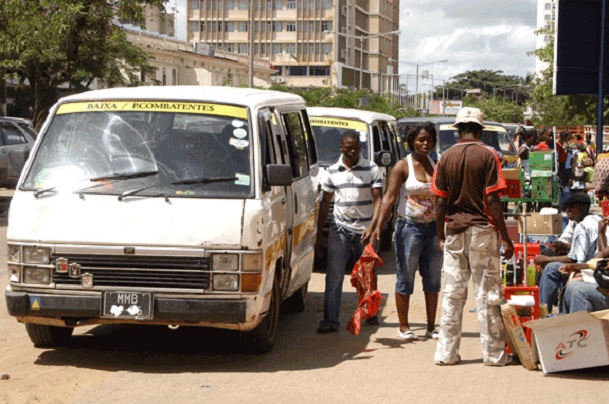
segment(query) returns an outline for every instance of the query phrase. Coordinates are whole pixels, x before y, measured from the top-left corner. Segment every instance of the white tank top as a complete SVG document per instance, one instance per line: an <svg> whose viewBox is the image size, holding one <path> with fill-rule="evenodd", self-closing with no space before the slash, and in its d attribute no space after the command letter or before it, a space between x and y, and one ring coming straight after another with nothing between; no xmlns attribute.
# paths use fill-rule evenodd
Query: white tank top
<svg viewBox="0 0 609 404"><path fill-rule="evenodd" d="M435 202L436 196L430 191L431 183L421 182L416 177L411 153L406 157L409 173L408 178L400 189L400 199L398 207L398 217L410 220L408 221L428 223L435 221L436 217ZM428 158L432 166L435 167L433 160L428 155Z"/></svg>

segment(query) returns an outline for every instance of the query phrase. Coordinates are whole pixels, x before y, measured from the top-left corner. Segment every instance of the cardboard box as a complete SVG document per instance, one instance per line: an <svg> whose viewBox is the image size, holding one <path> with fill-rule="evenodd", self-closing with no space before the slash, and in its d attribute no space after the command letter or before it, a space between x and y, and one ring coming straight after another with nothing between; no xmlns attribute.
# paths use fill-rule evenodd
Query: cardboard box
<svg viewBox="0 0 609 404"><path fill-rule="evenodd" d="M506 343L512 352L513 353L518 356L522 365L529 370L533 370L537 369L537 365L533 358L531 348L527 340L519 318L514 307L509 304L503 304L501 307L501 312L503 321L506 331Z"/></svg>
<svg viewBox="0 0 609 404"><path fill-rule="evenodd" d="M590 313L580 312L527 322L524 326L531 328L533 332L533 338L532 347L534 360L539 360L544 373L550 373L585 368L609 365L609 310Z"/></svg>
<svg viewBox="0 0 609 404"><path fill-rule="evenodd" d="M521 178L521 169L519 168L513 168L509 169L502 169L504 177L507 181L509 179L516 180L520 180Z"/></svg>
<svg viewBox="0 0 609 404"><path fill-rule="evenodd" d="M546 215L541 215L538 213L531 213L531 215L526 217L526 231L527 235L532 234L562 234L562 214ZM519 216L519 232L523 234L523 218Z"/></svg>

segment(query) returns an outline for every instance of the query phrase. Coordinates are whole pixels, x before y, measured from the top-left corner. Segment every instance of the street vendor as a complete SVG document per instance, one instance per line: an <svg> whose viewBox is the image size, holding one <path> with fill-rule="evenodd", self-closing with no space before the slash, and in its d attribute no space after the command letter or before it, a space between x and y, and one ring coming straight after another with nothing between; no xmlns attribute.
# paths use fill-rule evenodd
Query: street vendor
<svg viewBox="0 0 609 404"><path fill-rule="evenodd" d="M578 263L584 263L591 259L597 252L597 243L599 224L601 218L597 215L590 214L590 200L588 196L584 194L573 194L567 200L564 205L569 219L577 223L574 230L571 247L567 255L555 256L550 257L542 255L538 255L536 259L537 264L545 266L539 282L540 290L540 302L547 304L548 310L550 314L561 290L566 284L569 276L559 271L563 264Z"/></svg>

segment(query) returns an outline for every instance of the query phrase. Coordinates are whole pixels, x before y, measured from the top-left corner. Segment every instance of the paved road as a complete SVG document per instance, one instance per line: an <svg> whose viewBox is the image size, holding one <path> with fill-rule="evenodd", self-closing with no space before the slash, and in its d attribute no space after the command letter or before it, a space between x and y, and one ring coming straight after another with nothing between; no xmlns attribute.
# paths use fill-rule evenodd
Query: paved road
<svg viewBox="0 0 609 404"><path fill-rule="evenodd" d="M30 342L23 326L7 315L4 298L0 298L0 373L10 374L10 380L0 380L0 402L15 403L39 401L47 403L133 402L164 403L170 400L177 402L401 402L535 403L556 402L597 402L606 396L609 367L544 376L541 371L530 372L519 366L492 368L483 366L475 313L468 312L474 307L471 294L466 307L461 353L463 360L459 366L439 367L433 364L435 341L422 339L417 342L401 342L395 338L397 319L392 293L394 278L394 259L390 251L383 255L386 267L380 271L379 286L385 297L379 327L365 327L359 336L353 336L342 330L337 334L318 335L315 331L322 313L324 274L315 273L310 284L308 305L303 313L282 316L279 334L273 351L265 355L252 355L241 352L234 334L221 331L181 328L175 332L163 327L127 327L101 326L78 329L71 347L56 349L35 349ZM417 334L424 336L424 302L419 283L413 296L411 317ZM6 286L6 217L0 216L0 290ZM346 277L342 320L345 325L356 306L356 296Z"/></svg>

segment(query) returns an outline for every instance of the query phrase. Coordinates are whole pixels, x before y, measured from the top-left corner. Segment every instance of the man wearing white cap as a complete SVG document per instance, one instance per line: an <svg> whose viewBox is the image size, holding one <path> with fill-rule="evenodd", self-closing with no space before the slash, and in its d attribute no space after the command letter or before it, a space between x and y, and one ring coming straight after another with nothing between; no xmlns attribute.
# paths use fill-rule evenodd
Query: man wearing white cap
<svg viewBox="0 0 609 404"><path fill-rule="evenodd" d="M467 107L460 110L454 125L459 133L460 140L442 155L436 166L430 190L436 194L438 248L444 251L442 313L438 343L434 359L437 365L454 365L460 361L459 350L462 327L463 310L467 295L468 280L472 277L477 301L477 312L483 351L483 364L491 366L504 366L512 360L505 352L505 334L500 311L501 289L500 260L498 231L501 237L505 258L513 256L513 247L504 221L499 193L506 186L497 152L480 141L483 129L483 114L479 109Z"/></svg>

